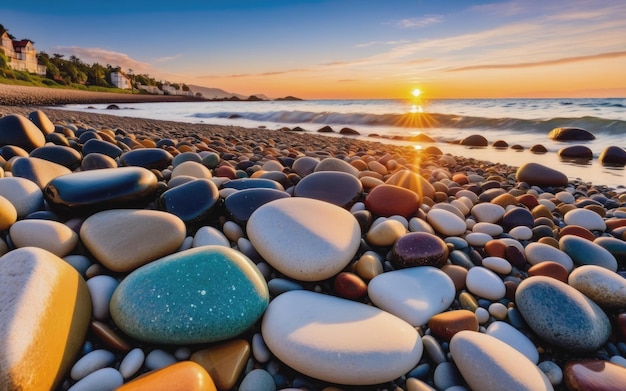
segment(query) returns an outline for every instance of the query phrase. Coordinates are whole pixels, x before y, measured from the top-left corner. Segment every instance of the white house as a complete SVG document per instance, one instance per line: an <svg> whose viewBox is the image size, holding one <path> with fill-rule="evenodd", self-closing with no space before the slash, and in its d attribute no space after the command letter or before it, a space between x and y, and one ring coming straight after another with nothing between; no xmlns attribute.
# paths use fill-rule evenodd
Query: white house
<svg viewBox="0 0 626 391"><path fill-rule="evenodd" d="M124 73L120 72L112 72L110 75L111 79L111 83L116 87L122 89L131 89L131 82L130 80Z"/></svg>
<svg viewBox="0 0 626 391"><path fill-rule="evenodd" d="M9 58L9 65L13 70L24 71L41 75L46 75L46 67L37 63L36 51L31 41L29 40L12 40L6 31L0 36L0 52L4 53Z"/></svg>

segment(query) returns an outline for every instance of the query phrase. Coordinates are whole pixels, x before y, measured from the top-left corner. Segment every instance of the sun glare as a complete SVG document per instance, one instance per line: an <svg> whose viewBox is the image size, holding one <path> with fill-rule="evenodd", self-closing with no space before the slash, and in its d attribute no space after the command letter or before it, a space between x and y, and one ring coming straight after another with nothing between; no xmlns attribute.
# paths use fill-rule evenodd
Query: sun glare
<svg viewBox="0 0 626 391"><path fill-rule="evenodd" d="M415 97L419 97L421 94L421 90L417 88L412 91L412 95Z"/></svg>

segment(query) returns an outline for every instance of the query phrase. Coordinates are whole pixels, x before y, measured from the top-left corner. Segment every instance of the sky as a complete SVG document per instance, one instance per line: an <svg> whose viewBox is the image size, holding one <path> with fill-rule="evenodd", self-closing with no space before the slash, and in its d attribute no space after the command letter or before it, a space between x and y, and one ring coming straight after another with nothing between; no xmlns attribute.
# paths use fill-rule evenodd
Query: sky
<svg viewBox="0 0 626 391"><path fill-rule="evenodd" d="M0 1L0 21L17 39L32 39L36 50L52 54L74 55L86 63L108 64L170 82L218 88L246 95L261 94L274 98L291 95L307 99L355 99L408 98L414 89L420 89L424 98L533 98L556 97L626 97L626 2L622 0L521 0L504 1L332 0L243 0L130 1L110 0L105 1Z"/></svg>

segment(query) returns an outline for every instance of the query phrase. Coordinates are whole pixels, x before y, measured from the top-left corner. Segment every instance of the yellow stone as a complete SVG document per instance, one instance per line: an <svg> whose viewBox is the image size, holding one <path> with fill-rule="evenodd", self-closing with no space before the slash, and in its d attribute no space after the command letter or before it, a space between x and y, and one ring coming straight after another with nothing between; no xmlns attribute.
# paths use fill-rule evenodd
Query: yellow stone
<svg viewBox="0 0 626 391"><path fill-rule="evenodd" d="M45 250L32 247L26 247L11 251L0 258L0 338L2 345L0 352L0 390L46 390L55 389L66 375L82 345L88 328L91 314L91 298L85 282L78 272L64 260Z"/></svg>
<svg viewBox="0 0 626 391"><path fill-rule="evenodd" d="M505 208L510 205L517 205L517 201L516 197L508 193L506 193L498 196L494 198L491 202L491 203L499 205Z"/></svg>
<svg viewBox="0 0 626 391"><path fill-rule="evenodd" d="M143 391L147 390L154 391L217 391L216 387L212 379L205 369L200 365L191 361L182 361L160 369L145 374L127 383L116 389L116 391Z"/></svg>
<svg viewBox="0 0 626 391"><path fill-rule="evenodd" d="M9 200L2 196L0 196L0 231L4 231L8 229L12 224L16 222L17 218L17 212L13 204Z"/></svg>
<svg viewBox="0 0 626 391"><path fill-rule="evenodd" d="M533 208L531 214L532 212L533 217L536 219L540 217L545 217L550 219L554 218L553 217L550 211L546 206L542 205L538 205Z"/></svg>
<svg viewBox="0 0 626 391"><path fill-rule="evenodd" d="M250 355L250 347L247 341L240 339L236 339L205 349L196 352L191 355L190 360L199 364L206 370L214 381L218 389L223 390L228 390L233 387L243 370Z"/></svg>
<svg viewBox="0 0 626 391"><path fill-rule="evenodd" d="M382 264L377 257L371 254L366 253L361 256L356 264L355 272L358 276L367 281L371 280L378 275L383 273L383 268Z"/></svg>

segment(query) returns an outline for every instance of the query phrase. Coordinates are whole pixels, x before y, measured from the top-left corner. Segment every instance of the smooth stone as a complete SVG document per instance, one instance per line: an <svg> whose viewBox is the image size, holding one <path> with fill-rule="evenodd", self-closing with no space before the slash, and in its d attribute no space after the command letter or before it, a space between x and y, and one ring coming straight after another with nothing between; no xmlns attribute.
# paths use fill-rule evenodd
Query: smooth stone
<svg viewBox="0 0 626 391"><path fill-rule="evenodd" d="M118 390L123 383L123 378L119 372L119 371L113 368L107 367L98 370L90 374L79 381L67 390L70 391L101 391Z"/></svg>
<svg viewBox="0 0 626 391"><path fill-rule="evenodd" d="M366 281L368 281L379 275L383 273L384 269L380 258L372 254L364 253L357 261L355 269L356 274Z"/></svg>
<svg viewBox="0 0 626 391"><path fill-rule="evenodd" d="M50 252L59 257L63 257L67 255L78 245L79 239L78 235L70 228L66 225L55 221L34 219L32 220L20 220L11 225L9 232L14 245L18 248L25 247L34 247L41 248Z"/></svg>
<svg viewBox="0 0 626 391"><path fill-rule="evenodd" d="M190 151L186 151L180 153L175 156L174 157L172 161L172 165L174 168L184 162L189 162L189 161L197 163L201 163L201 159L200 155L195 152Z"/></svg>
<svg viewBox="0 0 626 391"><path fill-rule="evenodd" d="M604 391L619 390L623 388L626 383L626 368L620 366L603 360L587 359L589 360L573 360L566 363L563 369L564 382L568 389L575 390L585 390Z"/></svg>
<svg viewBox="0 0 626 391"><path fill-rule="evenodd" d="M530 267L527 271L529 276L544 276L554 278L562 282L567 283L568 279L568 272L564 266L559 263L551 261L544 261Z"/></svg>
<svg viewBox="0 0 626 391"><path fill-rule="evenodd" d="M459 236L465 233L467 227L464 220L460 218L453 213L442 209L431 209L427 214L427 221L437 232L449 236Z"/></svg>
<svg viewBox="0 0 626 391"><path fill-rule="evenodd" d="M194 161L184 161L173 168L172 172L171 177L174 178L178 176L189 176L200 179L208 179L212 178L212 174L210 170L205 166L198 162Z"/></svg>
<svg viewBox="0 0 626 391"><path fill-rule="evenodd" d="M480 147L487 147L488 145L488 141L484 136L476 134L465 137L466 138L461 139L460 144L465 146Z"/></svg>
<svg viewBox="0 0 626 391"><path fill-rule="evenodd" d="M129 207L143 207L155 196L157 188L157 179L154 173L146 169L138 167L122 167L80 172L76 172L55 178L48 183L44 190L44 195L52 207L61 211L73 214L84 212L93 212L114 207L118 208Z"/></svg>
<svg viewBox="0 0 626 391"><path fill-rule="evenodd" d="M276 384L271 374L265 370L261 369L255 369L245 375L239 386L238 391L276 391Z"/></svg>
<svg viewBox="0 0 626 391"><path fill-rule="evenodd" d="M436 338L431 335L427 334L422 337L422 342L427 355L431 358L434 363L439 364L448 361L446 354L442 347L440 343Z"/></svg>
<svg viewBox="0 0 626 391"><path fill-rule="evenodd" d="M458 387L463 384L463 380L459 372L454 363L446 361L438 364L435 369L433 375L433 382L438 390L448 390L453 387Z"/></svg>
<svg viewBox="0 0 626 391"><path fill-rule="evenodd" d="M559 127L555 128L549 132L548 137L553 140L560 141L575 141L594 140L595 136L587 130L581 128L571 127Z"/></svg>
<svg viewBox="0 0 626 391"><path fill-rule="evenodd" d="M427 197L427 198L434 199L436 191L430 182L420 175L409 170L399 170L386 179L385 183L388 185L392 185L399 186L412 191L418 195L420 201Z"/></svg>
<svg viewBox="0 0 626 391"><path fill-rule="evenodd" d="M558 233L560 237L568 235L574 235L593 242L596 238L592 232L587 229L577 225L568 225L560 229Z"/></svg>
<svg viewBox="0 0 626 391"><path fill-rule="evenodd" d="M624 308L626 301L626 278L603 267L592 265L583 265L573 270L568 279L568 284L576 289L602 307L614 309Z"/></svg>
<svg viewBox="0 0 626 391"><path fill-rule="evenodd" d="M248 238L260 255L271 265L286 276L302 281L319 281L334 276L344 268L352 259L360 246L361 232L358 222L347 210L323 201L306 198L293 197L276 200L261 206L253 213L247 223Z"/></svg>
<svg viewBox="0 0 626 391"><path fill-rule="evenodd" d="M505 213L505 209L501 206L496 204L486 203L487 202L477 204L472 207L470 212L473 217L479 222L490 223L496 223L501 220Z"/></svg>
<svg viewBox="0 0 626 391"><path fill-rule="evenodd" d="M235 339L208 348L199 350L195 352L190 356L189 360L197 363L205 369L219 390L231 390L240 376L250 355L250 347L247 341L242 339Z"/></svg>
<svg viewBox="0 0 626 391"><path fill-rule="evenodd" d="M43 194L40 188L33 182L25 178L13 177L0 177L0 195L10 202L16 210L18 219L21 219L32 213L36 212L42 208L44 204Z"/></svg>
<svg viewBox="0 0 626 391"><path fill-rule="evenodd" d="M516 173L516 180L519 182L525 182L532 186L532 185L543 186L566 186L568 183L568 179L566 175L561 172L540 164L539 163L529 162L531 163L526 163L519 167Z"/></svg>
<svg viewBox="0 0 626 391"><path fill-rule="evenodd" d="M70 174L72 171L62 165L37 158L29 157L23 157L13 160L11 167L11 171L14 177L19 177L31 180L41 189L44 189L47 184L53 179L62 175Z"/></svg>
<svg viewBox="0 0 626 391"><path fill-rule="evenodd" d="M621 266L626 265L626 242L617 238L613 237L599 237L594 240L594 243L604 248L612 254L616 259Z"/></svg>
<svg viewBox="0 0 626 391"><path fill-rule="evenodd" d="M17 220L17 210L10 201L6 198L0 195L0 231L5 231L9 229Z"/></svg>
<svg viewBox="0 0 626 391"><path fill-rule="evenodd" d="M96 153L92 153L83 157L81 163L80 170L84 172L92 170L111 169L119 167L118 166L117 162L112 158L104 154Z"/></svg>
<svg viewBox="0 0 626 391"><path fill-rule="evenodd" d="M563 159L574 159L589 160L593 158L593 152L589 147L580 145L571 146L562 148L558 150L558 156Z"/></svg>
<svg viewBox="0 0 626 391"><path fill-rule="evenodd" d="M302 285L294 281L281 278L273 278L268 281L268 286L269 292L272 297L278 296L280 294L291 290L295 290L304 289Z"/></svg>
<svg viewBox="0 0 626 391"><path fill-rule="evenodd" d="M152 370L161 369L170 365L176 363L176 359L174 355L162 349L152 349L146 356L145 361L145 366L148 370Z"/></svg>
<svg viewBox="0 0 626 391"><path fill-rule="evenodd" d="M536 242L534 242L527 245L524 251L524 253L529 264L534 265L547 261L552 261L557 263L564 267L568 273L573 269L574 263L571 257L566 253L557 248L554 247L547 244Z"/></svg>
<svg viewBox="0 0 626 391"><path fill-rule="evenodd" d="M274 189L264 188L251 188L249 189L240 190L226 197L224 204L227 211L235 221L242 223L246 223L254 211L263 205L277 199L286 198L291 196L286 192Z"/></svg>
<svg viewBox="0 0 626 391"><path fill-rule="evenodd" d="M492 240L493 240L493 237L485 233L472 232L466 235L465 234L465 239L470 246L475 247L484 247L486 243L487 243Z"/></svg>
<svg viewBox="0 0 626 391"><path fill-rule="evenodd" d="M80 237L84 245L97 260L110 270L118 272L125 272L133 270L144 264L172 253L178 249L186 237L186 230L185 225L181 219L172 214L160 211L150 210L114 209L93 214L84 221L80 229Z"/></svg>
<svg viewBox="0 0 626 391"><path fill-rule="evenodd" d="M447 309L455 298L456 290L453 282L449 276L441 270L431 266L417 267L387 272L373 278L368 284L368 294L371 301L378 307L404 320L413 326L421 326L427 324L431 317Z"/></svg>
<svg viewBox="0 0 626 391"><path fill-rule="evenodd" d="M509 230L509 235L518 240L524 241L532 239L533 235L533 233L532 229L526 226L518 226L513 228Z"/></svg>
<svg viewBox="0 0 626 391"><path fill-rule="evenodd" d="M591 231L597 230L602 231L606 230L606 224L600 215L590 210L581 208L571 210L564 215L564 220L567 225L575 225L580 226L587 229Z"/></svg>
<svg viewBox="0 0 626 391"><path fill-rule="evenodd" d="M102 349L97 349L88 353L79 359L72 367L70 373L71 378L77 381L98 370L111 365L115 360L115 356L112 352Z"/></svg>
<svg viewBox="0 0 626 391"><path fill-rule="evenodd" d="M121 337L106 324L101 322L97 320L93 320L90 324L90 328L93 333L104 345L113 350L125 353L131 350L130 345ZM107 306L110 301L110 298L107 298ZM108 307L107 312L108 314Z"/></svg>
<svg viewBox="0 0 626 391"><path fill-rule="evenodd" d="M55 131L55 126L52 122L44 112L40 110L36 110L29 113L28 118L30 120L41 130L44 135L52 133Z"/></svg>
<svg viewBox="0 0 626 391"><path fill-rule="evenodd" d="M626 150L618 146L607 146L601 153L598 160L604 166L615 166L622 167L626 165Z"/></svg>
<svg viewBox="0 0 626 391"><path fill-rule="evenodd" d="M392 264L397 268L404 268L418 266L432 266L440 268L446 263L449 251L445 242L437 236L423 232L413 232L404 235L397 240L393 245L391 259Z"/></svg>
<svg viewBox="0 0 626 391"><path fill-rule="evenodd" d="M601 266L613 272L617 271L617 261L615 258L609 251L598 245L585 239L571 235L560 237L559 243L560 249L571 257L574 263L581 265L594 265Z"/></svg>
<svg viewBox="0 0 626 391"><path fill-rule="evenodd" d="M203 343L224 340L238 335L254 324L263 313L269 301L269 292L264 278L252 261L238 251L220 246L204 246L176 253L152 262L137 269L126 277L114 292L110 306L112 319L119 328L131 337L144 341L159 343Z"/></svg>
<svg viewBox="0 0 626 391"><path fill-rule="evenodd" d="M611 333L611 325L607 316L598 305L574 288L553 278L541 276L535 276L523 280L516 290L515 299L516 306L525 320L537 335L547 342L564 349L574 351L593 351L605 344Z"/></svg>
<svg viewBox="0 0 626 391"><path fill-rule="evenodd" d="M472 231L476 233L481 233L486 234L492 237L500 236L504 231L500 225L492 223L484 222L478 222L472 227Z"/></svg>
<svg viewBox="0 0 626 391"><path fill-rule="evenodd" d="M505 231L509 231L515 227L524 226L530 228L534 227L534 219L531 213L527 209L520 207L516 207L507 210L503 216L501 223Z"/></svg>
<svg viewBox="0 0 626 391"><path fill-rule="evenodd" d="M251 346L253 356L258 362L262 363L266 363L272 358L272 354L265 343L261 334L259 333L253 334Z"/></svg>
<svg viewBox="0 0 626 391"><path fill-rule="evenodd" d="M499 257L493 257L491 256L483 258L482 262L482 266L496 273L505 275L510 273L512 269L512 265L506 259Z"/></svg>
<svg viewBox="0 0 626 391"><path fill-rule="evenodd" d="M98 320L108 320L110 312L109 309L110 301L113 294L118 285L117 279L107 275L98 275L100 276L95 276L87 280L87 284L91 296L93 317Z"/></svg>
<svg viewBox="0 0 626 391"><path fill-rule="evenodd" d="M487 328L485 333L490 336L494 337L512 347L521 353L533 363L537 365L539 358L539 353L533 342L521 332L507 322L499 321L493 321Z"/></svg>
<svg viewBox="0 0 626 391"><path fill-rule="evenodd" d="M446 264L440 269L444 272L450 277L454 284L456 292L462 290L465 288L465 284L467 273L467 269L461 266L452 264Z"/></svg>
<svg viewBox="0 0 626 391"><path fill-rule="evenodd" d="M224 188L229 188L238 190L253 189L271 189L284 191L284 187L280 183L273 180L262 178L240 178L238 179L230 180L226 182L221 186Z"/></svg>
<svg viewBox="0 0 626 391"><path fill-rule="evenodd" d="M95 139L91 139L84 143L81 150L84 157L93 153L97 153L102 154L114 159L120 156L123 152L121 148L109 142L101 140Z"/></svg>
<svg viewBox="0 0 626 391"><path fill-rule="evenodd" d="M546 375L550 382L553 386L557 386L561 384L563 380L563 372L561 368L557 364L552 361L544 361L538 364L538 368Z"/></svg>
<svg viewBox="0 0 626 391"><path fill-rule="evenodd" d="M3 316L0 320L0 338L3 342L3 347L0 351L0 383L11 389L34 389L39 390L56 389L67 374L83 344L87 331L91 314L91 301L88 288L79 273L62 259L47 251L32 247L11 250L0 258L0 312Z"/></svg>
<svg viewBox="0 0 626 391"><path fill-rule="evenodd" d="M208 226L204 226L199 228L194 236L193 241L192 247L198 247L206 245L217 245L221 246L230 247L230 243L227 237L221 231L214 227Z"/></svg>
<svg viewBox="0 0 626 391"><path fill-rule="evenodd" d="M356 274L348 272L340 272L335 278L333 282L333 287L338 296L348 299L358 299L364 297L367 292L367 284Z"/></svg>
<svg viewBox="0 0 626 391"><path fill-rule="evenodd" d="M119 161L121 166L133 166L142 167L148 169L155 169L160 171L165 169L172 163L173 157L168 151L160 148L141 148L125 152L120 156Z"/></svg>
<svg viewBox="0 0 626 391"><path fill-rule="evenodd" d="M472 293L480 297L491 300L498 300L504 298L506 291L505 286L501 278L492 271L484 267L477 266L469 269L466 279L466 285L468 290Z"/></svg>
<svg viewBox="0 0 626 391"><path fill-rule="evenodd" d="M37 158L59 164L66 167L72 171L80 167L82 157L80 153L73 148L67 146L53 145L46 145L32 151L29 156L32 158Z"/></svg>
<svg viewBox="0 0 626 391"><path fill-rule="evenodd" d="M159 391L174 390L197 391L218 391L212 379L205 369L197 363L190 361L181 361L163 368L149 372L126 383L115 390L118 391L139 391L150 390Z"/></svg>
<svg viewBox="0 0 626 391"><path fill-rule="evenodd" d="M366 241L371 245L376 246L391 246L398 240L406 234L406 229L402 223L394 219L384 219L384 220L372 226L367 233L365 237Z"/></svg>
<svg viewBox="0 0 626 391"><path fill-rule="evenodd" d="M485 391L499 391L503 389L512 390L536 391L543 390L554 390L546 376L539 370L537 366L514 348L494 337L482 333L470 331L461 331L454 336L450 343L450 352L455 363L461 374L471 389Z"/></svg>
<svg viewBox="0 0 626 391"><path fill-rule="evenodd" d="M17 146L29 152L36 148L43 146L45 143L45 138L43 133L32 121L20 114L11 114L0 117L0 146L9 145Z"/></svg>
<svg viewBox="0 0 626 391"><path fill-rule="evenodd" d="M325 201L344 208L348 208L358 200L363 191L363 187L359 179L350 174L344 172L320 171L311 174L301 179L295 187L294 192L294 197L305 197Z"/></svg>
<svg viewBox="0 0 626 391"><path fill-rule="evenodd" d="M208 179L197 179L172 188L166 191L159 196L157 203L159 209L175 215L181 219L186 224L198 224L208 217L218 205L219 197L219 192L217 187L213 182Z"/></svg>
<svg viewBox="0 0 626 391"><path fill-rule="evenodd" d="M418 195L414 192L405 188L395 185L386 184L377 186L368 193L364 200L366 208L375 215L387 217L395 215L399 215L408 218L412 217L418 209L421 201Z"/></svg>
<svg viewBox="0 0 626 391"><path fill-rule="evenodd" d="M334 171L347 173L354 176L358 179L359 172L357 169L345 161L334 157L330 157L324 159L317 164L314 169L314 172L327 171Z"/></svg>
<svg viewBox="0 0 626 391"><path fill-rule="evenodd" d="M403 375L416 366L422 356L423 346L417 331L410 325L398 318L377 308L360 303L327 295L306 291L292 291L280 295L271 302L263 318L261 328L263 337L267 345L274 355L288 366L307 376L324 381L340 384L353 385L373 385L393 380Z"/></svg>
<svg viewBox="0 0 626 391"><path fill-rule="evenodd" d="M302 156L297 158L294 162L292 166L292 170L302 178L314 172L316 167L320 162L320 160L316 158L308 156Z"/></svg>
<svg viewBox="0 0 626 391"><path fill-rule="evenodd" d="M443 312L432 316L428 322L428 326L434 335L448 342L456 333L463 330L478 331L479 323L477 318L474 312L464 309L456 310Z"/></svg>

